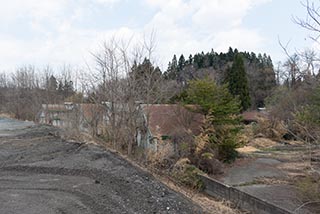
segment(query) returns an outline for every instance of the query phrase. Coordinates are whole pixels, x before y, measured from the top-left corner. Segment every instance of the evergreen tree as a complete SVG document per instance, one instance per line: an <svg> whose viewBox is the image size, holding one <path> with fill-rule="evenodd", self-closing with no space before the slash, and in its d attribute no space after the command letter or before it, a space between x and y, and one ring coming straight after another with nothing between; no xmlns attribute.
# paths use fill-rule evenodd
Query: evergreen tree
<svg viewBox="0 0 320 214"><path fill-rule="evenodd" d="M174 80L176 80L178 75L177 76L178 68L178 64L176 55L174 55L172 60L171 63L169 63L167 74L167 76L166 74L167 78Z"/></svg>
<svg viewBox="0 0 320 214"><path fill-rule="evenodd" d="M65 79L63 89L63 94L64 98L66 98L74 94L73 82L71 81L69 81Z"/></svg>
<svg viewBox="0 0 320 214"><path fill-rule="evenodd" d="M171 63L171 70L176 70L178 66L177 59L176 55L174 55Z"/></svg>
<svg viewBox="0 0 320 214"><path fill-rule="evenodd" d="M193 60L193 64L195 68L200 68L200 55L199 54L195 54Z"/></svg>
<svg viewBox="0 0 320 214"><path fill-rule="evenodd" d="M185 63L185 59L183 55L184 54L182 54L179 59L178 64L178 69L176 70L181 71L182 71L184 67L186 62Z"/></svg>
<svg viewBox="0 0 320 214"><path fill-rule="evenodd" d="M56 91L58 87L58 83L56 78L55 78L52 74L47 82L49 92L50 91Z"/></svg>
<svg viewBox="0 0 320 214"><path fill-rule="evenodd" d="M214 64L215 53L213 49L212 48L210 53L208 53L208 57L209 65L211 68Z"/></svg>
<svg viewBox="0 0 320 214"><path fill-rule="evenodd" d="M193 64L193 57L191 53L189 56L188 64L191 65Z"/></svg>
<svg viewBox="0 0 320 214"><path fill-rule="evenodd" d="M218 153L218 159L229 162L234 160L237 155L236 149L238 145L237 140L237 136L240 130L239 124L240 120L238 116L240 109L240 104L237 98L233 97L226 85L219 86L212 80L207 78L202 80L194 80L189 82L189 86L186 92L186 103L199 105L206 118L205 124L203 128L203 132L196 139L202 139L206 145L203 149L202 153Z"/></svg>
<svg viewBox="0 0 320 214"><path fill-rule="evenodd" d="M165 73L165 78L175 80L185 86L184 82L197 78L202 78L205 76L212 74L218 83L223 83L228 75L228 66L235 60L235 56L240 54L242 56L245 69L247 75L247 79L251 103L251 108L259 107L263 107L265 98L270 95L275 85L275 74L271 58L265 54L256 54L252 52L241 52L236 48L234 49L230 47L227 53L216 53L213 49L205 54L202 52L189 56L188 60L184 61L181 56L178 61L176 56L174 56L168 67L168 69Z"/></svg>
<svg viewBox="0 0 320 214"><path fill-rule="evenodd" d="M244 111L248 109L250 107L251 103L249 92L249 89L247 77L245 70L243 58L240 54L237 54L234 59L233 65L232 65L231 69L228 69L227 75L226 79L229 85L229 92L235 96L238 96L241 103L242 109Z"/></svg>
<svg viewBox="0 0 320 214"><path fill-rule="evenodd" d="M232 48L233 47L229 47L228 52L226 55L227 62L228 61L232 61L234 58L234 54L235 54Z"/></svg>
<svg viewBox="0 0 320 214"><path fill-rule="evenodd" d="M159 67L154 67L150 60L146 58L145 58L143 62L139 64L133 66L129 75L132 80L135 84L133 90L138 93L137 94L137 99L140 100L149 101L150 97L149 96L155 97L157 96L158 84L161 79L162 79L162 75L161 71Z"/></svg>

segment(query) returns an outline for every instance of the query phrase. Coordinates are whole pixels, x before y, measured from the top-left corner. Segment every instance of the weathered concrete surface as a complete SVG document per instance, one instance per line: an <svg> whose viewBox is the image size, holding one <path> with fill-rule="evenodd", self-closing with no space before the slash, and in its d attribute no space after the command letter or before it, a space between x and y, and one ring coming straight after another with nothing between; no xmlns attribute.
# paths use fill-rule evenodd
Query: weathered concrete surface
<svg viewBox="0 0 320 214"><path fill-rule="evenodd" d="M275 185L266 185L261 184L257 185L252 185L248 186L238 187L237 188L258 198L262 199L278 206L283 207L289 210L293 211L302 203L299 199L298 192L294 186L281 184ZM302 209L296 212L298 214L306 214L313 213L306 209Z"/></svg>
<svg viewBox="0 0 320 214"><path fill-rule="evenodd" d="M222 179L223 182L229 185L237 185L249 183L255 181L255 179L266 177L282 177L286 175L280 170L275 167L282 162L279 161L274 159L266 158L259 158L248 164L241 166L234 167L231 169L229 171Z"/></svg>
<svg viewBox="0 0 320 214"><path fill-rule="evenodd" d="M267 184L259 184L259 180L263 179L268 178L272 180L284 180L288 178L288 174L279 167L283 162L273 158L261 158L261 157L248 162L244 162L244 164L234 166L220 179L222 182L251 195L265 201L275 205L286 209L292 212L296 210L302 203L303 205L303 200L299 194L299 192L295 186L284 183L282 184L273 183ZM302 213L306 214L319 212L309 211L316 208L303 207L304 208L295 213Z"/></svg>
<svg viewBox="0 0 320 214"><path fill-rule="evenodd" d="M150 175L136 168L120 157L97 146L66 142L55 136L57 131L53 127L43 126L37 126L27 127L32 124L27 123L19 126L17 133L12 129L0 130L1 135L0 140L0 213L48 214L63 213L73 214L86 213L114 213L118 214L125 213L171 213L188 214L203 213L200 208L179 194L171 190L156 180ZM11 122L6 121L9 127Z"/></svg>
<svg viewBox="0 0 320 214"><path fill-rule="evenodd" d="M216 180L203 175L199 175L205 185L205 192L210 195L216 197L230 201L238 206L239 208L247 210L255 214L291 214L292 212L280 205L280 206L270 202L262 199L254 195L241 190L239 188L235 188L222 183Z"/></svg>

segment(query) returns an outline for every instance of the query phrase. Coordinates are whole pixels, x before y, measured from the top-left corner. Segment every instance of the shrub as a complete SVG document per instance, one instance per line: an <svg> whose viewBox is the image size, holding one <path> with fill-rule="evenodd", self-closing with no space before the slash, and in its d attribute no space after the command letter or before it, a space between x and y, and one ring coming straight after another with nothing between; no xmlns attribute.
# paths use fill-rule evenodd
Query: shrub
<svg viewBox="0 0 320 214"><path fill-rule="evenodd" d="M190 161L187 159L180 159L175 165L173 169L173 176L176 180L179 183L195 190L202 190L204 187L204 185L198 175L199 173L203 173L195 166L190 164Z"/></svg>
<svg viewBox="0 0 320 214"><path fill-rule="evenodd" d="M222 163L216 159L212 153L208 153L208 152L202 154L200 160L198 160L198 164L196 165L200 168L199 169L209 174L220 174L224 171L222 171L223 167L222 168Z"/></svg>
<svg viewBox="0 0 320 214"><path fill-rule="evenodd" d="M237 136L240 130L241 130L239 113L240 111L240 101L230 93L227 85L218 86L214 81L207 78L208 79L190 81L187 91L186 101L190 104L196 104L200 106L203 113L206 117L202 132L196 139L196 156L207 151L214 153L217 152L219 160L230 162L234 160L237 156L236 148L238 147Z"/></svg>
<svg viewBox="0 0 320 214"><path fill-rule="evenodd" d="M234 140L236 139L226 139L225 141L218 145L218 149L219 159L225 162L229 162L228 163L232 162L238 157L238 153L236 150L238 147L238 143Z"/></svg>

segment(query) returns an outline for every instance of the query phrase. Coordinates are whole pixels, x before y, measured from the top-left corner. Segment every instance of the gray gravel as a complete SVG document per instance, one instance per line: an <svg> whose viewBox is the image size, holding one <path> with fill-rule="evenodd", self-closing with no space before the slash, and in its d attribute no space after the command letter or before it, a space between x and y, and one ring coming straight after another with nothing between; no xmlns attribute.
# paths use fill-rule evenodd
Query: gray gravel
<svg viewBox="0 0 320 214"><path fill-rule="evenodd" d="M120 214L125 213L152 213L189 214L203 213L200 208L178 193L174 192L145 172L135 167L120 157L98 146L79 143L66 142L56 136L57 129L47 126L36 126L28 123L18 126L16 133L13 129L4 129L0 124L0 160L0 213L10 214L21 213L26 214L85 213L99 213L103 214L112 213ZM10 121L6 121L9 127Z"/></svg>

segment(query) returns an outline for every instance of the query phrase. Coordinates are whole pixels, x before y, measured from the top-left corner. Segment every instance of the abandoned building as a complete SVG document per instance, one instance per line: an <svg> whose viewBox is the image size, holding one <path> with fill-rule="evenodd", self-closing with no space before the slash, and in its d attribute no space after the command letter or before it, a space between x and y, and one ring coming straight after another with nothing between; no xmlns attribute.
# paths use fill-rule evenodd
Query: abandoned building
<svg viewBox="0 0 320 214"><path fill-rule="evenodd" d="M202 125L204 121L204 117L202 114L194 112L190 108L179 105L160 104L156 105L141 105L141 115L143 119L143 126L138 127L136 139L138 146L157 152L165 147L169 147L169 150L173 152L173 153L178 151L178 147L180 142L186 142L192 138L196 135L200 134Z"/></svg>

